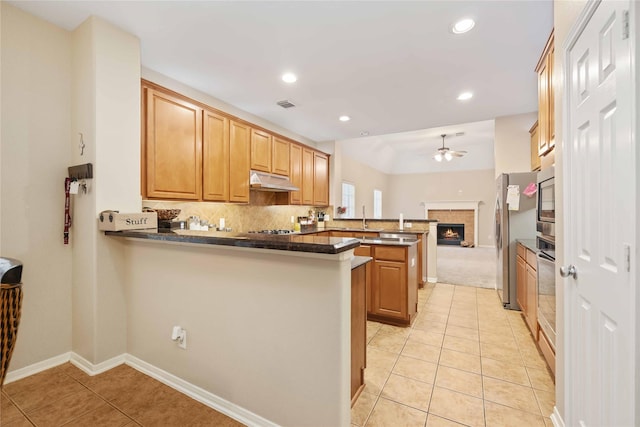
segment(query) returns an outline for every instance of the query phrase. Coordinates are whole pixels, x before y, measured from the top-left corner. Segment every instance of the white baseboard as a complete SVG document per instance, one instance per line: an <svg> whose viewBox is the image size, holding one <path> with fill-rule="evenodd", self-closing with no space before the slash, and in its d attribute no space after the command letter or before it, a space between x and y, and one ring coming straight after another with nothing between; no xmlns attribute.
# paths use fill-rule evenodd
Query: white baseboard
<svg viewBox="0 0 640 427"><path fill-rule="evenodd" d="M60 365L69 362L91 376L102 373L124 363L132 367L215 410L224 414L250 427L276 427L278 425L239 406L167 372L129 354L123 354L98 364L93 364L74 352L69 352L8 373L5 379L5 384L10 383Z"/></svg>
<svg viewBox="0 0 640 427"><path fill-rule="evenodd" d="M24 378L54 367L65 363L69 361L72 353L68 352L36 363L7 373L4 384L7 384Z"/></svg>
<svg viewBox="0 0 640 427"><path fill-rule="evenodd" d="M495 249L495 245L479 245L476 247L483 248L491 248Z"/></svg>
<svg viewBox="0 0 640 427"><path fill-rule="evenodd" d="M131 355L125 354L125 361L126 364L194 399L250 427L277 427L277 424L270 421L197 386L185 381L178 377Z"/></svg>
<svg viewBox="0 0 640 427"><path fill-rule="evenodd" d="M427 281L430 283L437 283L437 277L427 277Z"/></svg>
<svg viewBox="0 0 640 427"><path fill-rule="evenodd" d="M555 405L554 408L553 412L550 417L554 426L557 427L565 427L564 421L558 411L557 407Z"/></svg>
<svg viewBox="0 0 640 427"><path fill-rule="evenodd" d="M125 354L118 355L113 358L98 364L94 364L90 362L81 356L76 353L72 352L71 355L70 361L73 365L77 367L89 375L92 376L105 372L121 364L125 363Z"/></svg>

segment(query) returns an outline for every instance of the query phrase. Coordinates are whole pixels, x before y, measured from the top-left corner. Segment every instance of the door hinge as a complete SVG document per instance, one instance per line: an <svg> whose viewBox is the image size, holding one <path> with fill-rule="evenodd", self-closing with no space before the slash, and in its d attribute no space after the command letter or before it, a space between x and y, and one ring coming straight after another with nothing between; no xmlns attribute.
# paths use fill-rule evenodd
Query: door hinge
<svg viewBox="0 0 640 427"><path fill-rule="evenodd" d="M622 13L622 39L625 40L629 38L629 11L625 9Z"/></svg>

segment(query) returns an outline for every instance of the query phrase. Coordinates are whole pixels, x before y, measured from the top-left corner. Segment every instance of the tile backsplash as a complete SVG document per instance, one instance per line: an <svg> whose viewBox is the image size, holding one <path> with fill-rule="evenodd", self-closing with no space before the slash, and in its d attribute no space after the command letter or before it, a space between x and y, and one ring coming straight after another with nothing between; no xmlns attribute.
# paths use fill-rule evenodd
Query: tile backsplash
<svg viewBox="0 0 640 427"><path fill-rule="evenodd" d="M294 225L291 221L291 217L308 216L310 210L321 211L329 213L334 210L330 207L297 206L291 205L274 205L275 193L251 191L250 204L205 202L143 200L143 207L167 209L182 209L177 219L186 221L191 216L196 216L218 226L220 217L225 219L225 227L231 228L235 232L244 232L267 229L293 229Z"/></svg>

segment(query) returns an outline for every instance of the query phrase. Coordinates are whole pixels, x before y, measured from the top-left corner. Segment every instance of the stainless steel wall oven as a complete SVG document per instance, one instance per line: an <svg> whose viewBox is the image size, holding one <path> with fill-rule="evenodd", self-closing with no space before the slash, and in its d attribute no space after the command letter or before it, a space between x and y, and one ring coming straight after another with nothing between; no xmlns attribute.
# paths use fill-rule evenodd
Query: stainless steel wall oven
<svg viewBox="0 0 640 427"><path fill-rule="evenodd" d="M537 232L536 243L538 251L537 255L538 295L538 321L541 329L555 352L556 336L556 293L555 270L555 186L554 167L538 172L537 217Z"/></svg>

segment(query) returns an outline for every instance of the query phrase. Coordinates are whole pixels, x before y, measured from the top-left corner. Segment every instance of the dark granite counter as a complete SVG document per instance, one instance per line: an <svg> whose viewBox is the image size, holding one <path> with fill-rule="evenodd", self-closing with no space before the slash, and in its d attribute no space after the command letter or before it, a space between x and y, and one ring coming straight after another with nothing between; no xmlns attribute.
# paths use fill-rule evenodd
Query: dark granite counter
<svg viewBox="0 0 640 427"><path fill-rule="evenodd" d="M528 249L535 253L539 252L538 251L536 244L536 240L534 239L516 239L517 243L519 243L526 247Z"/></svg>
<svg viewBox="0 0 640 427"><path fill-rule="evenodd" d="M418 243L418 240L414 238L375 238L371 237L373 238L368 238L358 239L362 244L371 245L376 245L399 246L411 246Z"/></svg>
<svg viewBox="0 0 640 427"><path fill-rule="evenodd" d="M153 229L147 230L106 231L105 234L109 236L172 242L227 246L268 249L288 251L328 254L337 254L354 248L360 245L359 239L351 238L343 238L297 234L275 235L252 233L238 233L211 231L175 230L160 231Z"/></svg>

